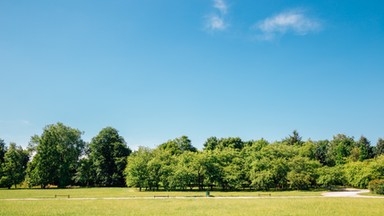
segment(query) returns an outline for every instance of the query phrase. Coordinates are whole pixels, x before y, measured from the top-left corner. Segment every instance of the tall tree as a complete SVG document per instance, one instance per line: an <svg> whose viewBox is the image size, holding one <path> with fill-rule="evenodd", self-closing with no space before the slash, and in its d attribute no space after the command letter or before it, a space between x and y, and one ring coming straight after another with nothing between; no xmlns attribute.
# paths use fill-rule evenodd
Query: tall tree
<svg viewBox="0 0 384 216"><path fill-rule="evenodd" d="M294 189L308 189L313 186L315 185L317 176L315 171L319 166L320 168L320 164L318 161L312 160L306 157L293 157L288 163L290 171L287 175L288 182L291 188Z"/></svg>
<svg viewBox="0 0 384 216"><path fill-rule="evenodd" d="M335 136L334 136L332 142L331 140L330 146L328 152L328 160L329 165L333 166L334 165L345 164L346 162L346 158L350 156L352 150L356 145L354 140L353 137L349 137L343 134L339 134Z"/></svg>
<svg viewBox="0 0 384 216"><path fill-rule="evenodd" d="M327 159L328 151L330 143L328 140L320 140L315 143L316 146L315 159L319 161L321 164L326 165L328 164L328 157Z"/></svg>
<svg viewBox="0 0 384 216"><path fill-rule="evenodd" d="M0 139L0 166L4 161L4 156L6 152L6 148L4 140Z"/></svg>
<svg viewBox="0 0 384 216"><path fill-rule="evenodd" d="M167 141L167 142L160 145L159 148L164 150L168 150L174 155L178 155L183 153L184 152L188 151L192 152L196 152L197 150L192 144L190 139L186 136L181 136L181 137L171 140Z"/></svg>
<svg viewBox="0 0 384 216"><path fill-rule="evenodd" d="M46 126L41 136L36 135L32 137L30 147L36 150L28 175L31 183L40 185L44 188L49 184L58 185L60 188L71 184L77 168L78 163L84 147L84 142L81 138L81 133L78 129L74 129L61 123L54 124Z"/></svg>
<svg viewBox="0 0 384 216"><path fill-rule="evenodd" d="M379 138L376 145L376 149L375 152L376 156L378 156L382 154L384 154L384 140L381 138Z"/></svg>
<svg viewBox="0 0 384 216"><path fill-rule="evenodd" d="M331 189L335 186L339 185L343 185L344 181L345 183L344 177L344 173L343 166L336 166L332 167L324 166L318 169L317 170L318 176L317 180L317 184L320 186L327 187L325 188Z"/></svg>
<svg viewBox="0 0 384 216"><path fill-rule="evenodd" d="M124 175L123 173L127 163L126 157L130 155L131 151L127 146L125 141L123 137L119 135L118 131L112 127L108 127L101 130L97 136L93 138L90 144L90 158L93 164L96 179L95 180L96 185L103 186L125 186Z"/></svg>
<svg viewBox="0 0 384 216"><path fill-rule="evenodd" d="M6 148L4 140L0 139L0 179L2 178L3 174L2 169L2 165L4 161L4 157L6 150ZM1 183L0 186L1 188Z"/></svg>
<svg viewBox="0 0 384 216"><path fill-rule="evenodd" d="M92 161L87 157L85 157L80 159L78 167L75 175L74 178L76 185L85 186L90 186L94 185L94 180L95 178L92 165Z"/></svg>
<svg viewBox="0 0 384 216"><path fill-rule="evenodd" d="M215 137L210 137L205 141L204 146L204 150L212 150L216 149L217 145L218 147L219 140Z"/></svg>
<svg viewBox="0 0 384 216"><path fill-rule="evenodd" d="M126 178L126 185L129 187L139 187L140 192L143 188L147 188L149 185L149 173L148 164L153 157L153 153L151 149L143 147L139 147L139 149L132 154L132 155L128 157L127 161L127 165L124 174L125 172Z"/></svg>
<svg viewBox="0 0 384 216"><path fill-rule="evenodd" d="M219 141L219 148L222 149L226 148L241 149L244 147L244 142L240 139L242 138L236 137L231 137L227 138L221 138Z"/></svg>
<svg viewBox="0 0 384 216"><path fill-rule="evenodd" d="M16 144L15 143L11 143L7 151L4 156L4 162L2 167L3 173L3 175L0 180L0 184L5 186L9 188L13 185L17 188L17 184L21 183L24 179L28 161L29 159L29 155L27 151L23 150L21 146L16 146Z"/></svg>
<svg viewBox="0 0 384 216"><path fill-rule="evenodd" d="M297 145L301 146L304 142L303 143L302 138L299 134L297 130L295 130L291 133L293 134L288 136L290 137L286 137L283 141L283 143L287 144L288 145Z"/></svg>
<svg viewBox="0 0 384 216"><path fill-rule="evenodd" d="M362 161L373 157L373 150L370 144L370 143L366 137L362 136L361 136L358 142L356 143L359 150L359 161Z"/></svg>

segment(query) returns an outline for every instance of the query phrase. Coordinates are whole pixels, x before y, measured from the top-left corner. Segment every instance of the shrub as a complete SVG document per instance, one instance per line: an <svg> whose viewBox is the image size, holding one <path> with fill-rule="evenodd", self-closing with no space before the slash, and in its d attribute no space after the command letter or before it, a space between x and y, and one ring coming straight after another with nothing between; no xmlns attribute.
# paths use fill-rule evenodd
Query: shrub
<svg viewBox="0 0 384 216"><path fill-rule="evenodd" d="M380 179L382 180L375 179L377 180L374 180L370 181L368 187L371 192L375 194L384 194L384 180Z"/></svg>

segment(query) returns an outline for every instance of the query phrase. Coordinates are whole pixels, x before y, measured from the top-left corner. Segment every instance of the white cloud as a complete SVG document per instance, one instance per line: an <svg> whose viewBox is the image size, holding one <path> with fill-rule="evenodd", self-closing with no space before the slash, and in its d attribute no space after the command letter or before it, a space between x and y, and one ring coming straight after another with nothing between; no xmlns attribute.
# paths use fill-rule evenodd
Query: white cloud
<svg viewBox="0 0 384 216"><path fill-rule="evenodd" d="M262 33L259 35L259 39L268 40L273 40L276 36L285 34L290 32L296 34L301 35L305 35L309 33L319 31L321 28L321 23L314 19L309 18L302 10L293 10L284 12L272 17L267 18L264 20L257 23L254 27Z"/></svg>
<svg viewBox="0 0 384 216"><path fill-rule="evenodd" d="M216 15L212 15L208 17L206 28L210 30L225 30L227 27L227 25L223 19L223 18Z"/></svg>
<svg viewBox="0 0 384 216"><path fill-rule="evenodd" d="M210 31L223 31L227 29L228 25L228 24L225 18L227 13L228 13L228 7L227 3L223 0L213 0L213 9L215 9L215 11L210 15L206 16L206 21L205 28Z"/></svg>
<svg viewBox="0 0 384 216"><path fill-rule="evenodd" d="M226 14L228 9L227 3L223 0L214 0L214 8L215 8L221 12L222 14Z"/></svg>
<svg viewBox="0 0 384 216"><path fill-rule="evenodd" d="M31 125L31 122L27 120L21 120L20 123L25 126L27 126Z"/></svg>

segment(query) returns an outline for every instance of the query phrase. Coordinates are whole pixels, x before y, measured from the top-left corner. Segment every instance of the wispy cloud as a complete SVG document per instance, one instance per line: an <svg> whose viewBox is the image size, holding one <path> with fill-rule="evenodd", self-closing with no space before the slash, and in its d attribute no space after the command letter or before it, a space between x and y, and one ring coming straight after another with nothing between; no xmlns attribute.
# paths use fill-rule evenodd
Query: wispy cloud
<svg viewBox="0 0 384 216"><path fill-rule="evenodd" d="M225 19L225 17L228 12L228 7L227 3L223 0L213 0L213 7L215 10L213 13L207 16L206 17L206 22L205 26L207 30L214 31L222 31L228 28L228 24Z"/></svg>
<svg viewBox="0 0 384 216"><path fill-rule="evenodd" d="M212 15L208 17L207 23L206 27L211 30L225 30L227 28L227 24L225 22L223 18L216 15Z"/></svg>
<svg viewBox="0 0 384 216"><path fill-rule="evenodd" d="M284 12L279 14L265 19L259 22L252 27L260 32L257 38L264 40L272 40L279 36L289 33L300 35L306 35L306 34L318 31L321 29L321 23L317 20L313 19L306 15L304 10L292 10Z"/></svg>
<svg viewBox="0 0 384 216"><path fill-rule="evenodd" d="M226 14L228 9L228 7L225 1L223 0L214 0L214 8L215 8L221 12L222 14Z"/></svg>
<svg viewBox="0 0 384 216"><path fill-rule="evenodd" d="M31 124L31 122L27 120L21 120L20 123L24 126L30 126Z"/></svg>

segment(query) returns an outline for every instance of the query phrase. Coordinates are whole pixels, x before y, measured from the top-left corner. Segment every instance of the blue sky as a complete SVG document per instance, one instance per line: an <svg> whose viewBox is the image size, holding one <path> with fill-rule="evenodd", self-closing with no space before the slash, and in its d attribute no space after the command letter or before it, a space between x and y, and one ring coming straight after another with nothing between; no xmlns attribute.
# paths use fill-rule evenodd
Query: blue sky
<svg viewBox="0 0 384 216"><path fill-rule="evenodd" d="M196 147L201 148L204 141L211 136L223 137L238 136L245 140L265 138L270 141L279 140L287 136L295 129L306 139L331 139L334 134L343 133L357 138L364 134L374 145L379 137L384 137L384 22L384 1L342 0L304 0L292 1L270 0L128 0L122 1L69 0L61 1L37 0L33 1L19 0L14 1L0 0L0 138L26 147L32 134L41 134L45 125L59 122L84 131L84 140L88 141L106 126L116 127L132 149L140 145L152 147L182 135L187 135Z"/></svg>

